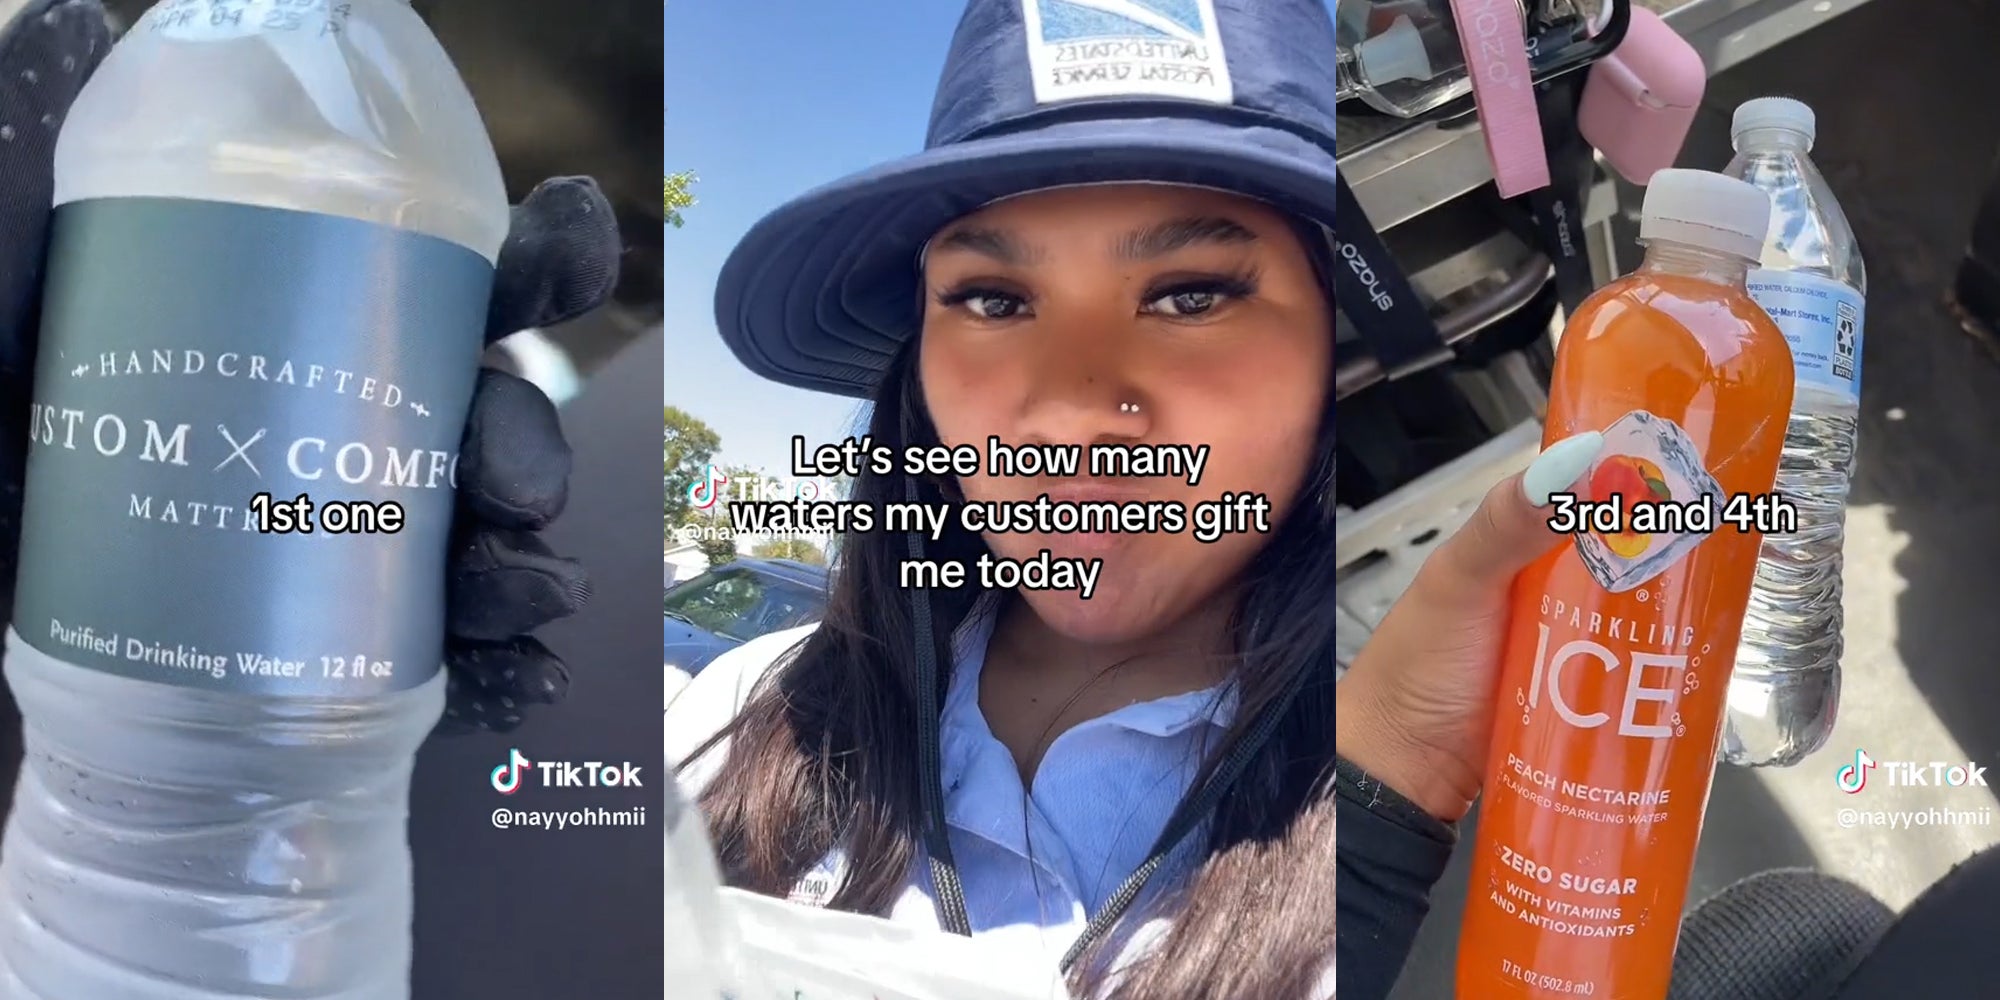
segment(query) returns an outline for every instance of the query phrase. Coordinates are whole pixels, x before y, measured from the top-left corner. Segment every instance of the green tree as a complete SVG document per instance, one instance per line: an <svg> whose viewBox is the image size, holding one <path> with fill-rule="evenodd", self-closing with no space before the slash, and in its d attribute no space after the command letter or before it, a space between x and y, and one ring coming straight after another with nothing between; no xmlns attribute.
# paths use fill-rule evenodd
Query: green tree
<svg viewBox="0 0 2000 1000"><path fill-rule="evenodd" d="M710 568L718 567L736 559L738 555L734 535L721 535L705 533L696 538L695 545L706 559ZM714 519L721 523L720 519Z"/></svg>
<svg viewBox="0 0 2000 1000"><path fill-rule="evenodd" d="M719 435L704 423L676 407L666 406L664 410L663 465L665 491L664 524L668 531L689 523L692 509L690 490L707 478L707 470L720 444Z"/></svg>
<svg viewBox="0 0 2000 1000"><path fill-rule="evenodd" d="M664 199L665 221L676 229L684 227L685 222L682 212L696 204L696 200L692 194L692 186L699 180L690 170L664 176Z"/></svg>
<svg viewBox="0 0 2000 1000"><path fill-rule="evenodd" d="M827 561L825 554L819 547L805 538L793 536L769 538L753 546L751 554L755 557L769 559L787 559L815 565L826 565Z"/></svg>

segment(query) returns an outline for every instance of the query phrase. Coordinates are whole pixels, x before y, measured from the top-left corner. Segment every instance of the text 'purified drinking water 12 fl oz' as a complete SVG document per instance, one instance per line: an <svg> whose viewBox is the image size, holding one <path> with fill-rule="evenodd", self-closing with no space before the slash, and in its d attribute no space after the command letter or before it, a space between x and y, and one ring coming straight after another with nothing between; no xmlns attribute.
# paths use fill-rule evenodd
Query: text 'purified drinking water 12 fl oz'
<svg viewBox="0 0 2000 1000"><path fill-rule="evenodd" d="M1777 486L1798 511L1797 532L1765 537L1728 698L1729 710L1721 753L1725 760L1747 766L1788 766L1823 746L1836 720L1840 689L1844 518L1855 456L1861 375L1865 271L1853 232L1829 186L1808 155L1815 139L1815 116L1807 105L1782 97L1746 101L1735 113L1732 130L1736 155L1723 172L1764 189L1773 202L1773 221L1758 268L1750 273L1746 287L1787 336L1797 371L1797 386Z"/></svg>
<svg viewBox="0 0 2000 1000"><path fill-rule="evenodd" d="M17 601L6 642L5 675L25 717L26 758L0 858L0 998L7 1000L401 1000L409 995L412 880L406 826L413 756L443 710L444 575L461 437L474 389L495 262L508 226L508 204L490 139L454 66L408 1L164 0L137 22L97 70L63 126L56 152L54 231L34 392ZM256 498L301 496L344 515L311 531L275 531Z"/></svg>

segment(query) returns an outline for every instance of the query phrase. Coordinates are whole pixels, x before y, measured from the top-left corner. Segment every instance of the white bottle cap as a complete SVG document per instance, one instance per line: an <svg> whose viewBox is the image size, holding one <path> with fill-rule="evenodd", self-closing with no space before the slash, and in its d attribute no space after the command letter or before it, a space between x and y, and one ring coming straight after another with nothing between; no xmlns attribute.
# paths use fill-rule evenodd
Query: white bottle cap
<svg viewBox="0 0 2000 1000"><path fill-rule="evenodd" d="M1784 97L1762 97L1743 102L1734 112L1731 129L1732 143L1738 145L1746 133L1754 130L1776 128L1792 131L1804 136L1807 148L1811 147L1816 137L1816 115L1809 106L1799 101Z"/></svg>
<svg viewBox="0 0 2000 1000"><path fill-rule="evenodd" d="M1427 81L1433 76L1433 69L1421 34L1406 14L1399 17L1388 30L1366 40L1357 47L1357 59L1363 78L1372 86L1405 80Z"/></svg>
<svg viewBox="0 0 2000 1000"><path fill-rule="evenodd" d="M1760 258L1771 223L1772 205L1767 193L1751 183L1713 172L1687 169L1663 169L1653 176L1643 199L1640 241L1664 239L1755 261Z"/></svg>

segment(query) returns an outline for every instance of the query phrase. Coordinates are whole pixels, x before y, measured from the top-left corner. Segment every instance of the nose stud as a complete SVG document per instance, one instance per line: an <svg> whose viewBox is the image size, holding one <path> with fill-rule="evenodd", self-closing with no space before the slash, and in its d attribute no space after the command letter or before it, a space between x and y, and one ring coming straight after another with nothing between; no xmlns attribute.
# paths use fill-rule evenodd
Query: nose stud
<svg viewBox="0 0 2000 1000"><path fill-rule="evenodd" d="M1139 404L1128 402L1120 404L1119 409L1121 413L1135 414L1139 413L1141 408Z"/></svg>

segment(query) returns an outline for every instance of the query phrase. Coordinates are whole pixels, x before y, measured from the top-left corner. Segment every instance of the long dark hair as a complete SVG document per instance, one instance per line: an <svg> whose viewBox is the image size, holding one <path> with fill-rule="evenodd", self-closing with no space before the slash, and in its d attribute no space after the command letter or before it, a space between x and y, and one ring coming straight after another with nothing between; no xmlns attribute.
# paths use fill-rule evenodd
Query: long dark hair
<svg viewBox="0 0 2000 1000"><path fill-rule="evenodd" d="M1219 797L1205 827L1205 854L1192 876L1162 892L1150 909L1172 918L1169 931L1113 978L1105 959L1146 911L1131 912L1072 967L1070 988L1079 997L1109 1000L1285 1000L1308 997L1331 966L1334 928L1333 754L1334 658L1333 404L1331 374L1311 469L1298 501L1240 578L1233 618L1238 706L1232 724L1214 745L1192 787L1200 789L1218 763L1247 742L1255 748L1241 774ZM823 624L763 679L741 713L690 761L726 737L728 755L699 798L728 884L781 898L837 846L850 863L827 906L882 916L902 892L927 836L922 757L938 750L919 746L919 706L941 703L949 678L948 641L983 594L975 588L928 592L942 663L931 698L920 693L915 595L900 588L898 566L912 556L902 535L876 532L841 538ZM867 432L891 449L938 444L917 374L918 337L912 337L880 384ZM950 483L864 473L853 481L851 499L877 507L912 500L950 504L958 498ZM955 529L925 548L928 559L971 561L987 550L978 535Z"/></svg>

